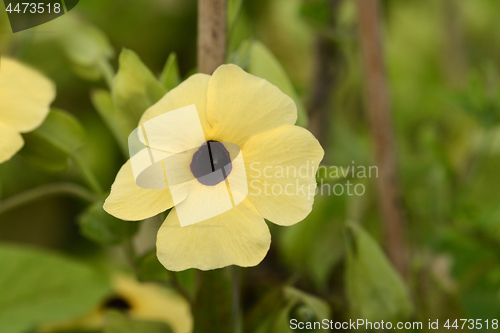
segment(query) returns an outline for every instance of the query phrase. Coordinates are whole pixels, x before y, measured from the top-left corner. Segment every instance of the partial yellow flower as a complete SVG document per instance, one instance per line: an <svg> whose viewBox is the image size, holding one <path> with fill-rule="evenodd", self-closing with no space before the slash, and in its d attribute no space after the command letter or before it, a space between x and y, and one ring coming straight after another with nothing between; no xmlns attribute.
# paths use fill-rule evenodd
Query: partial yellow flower
<svg viewBox="0 0 500 333"><path fill-rule="evenodd" d="M118 310L123 312L132 319L141 320L146 320L165 323L172 329L173 333L191 333L193 328L193 320L189 303L184 298L173 291L160 286L154 283L140 283L131 277L124 275L119 275L114 278L113 285L114 294L84 317L62 323L57 323L46 325L42 328L42 332L47 333L65 330L75 329L98 330L103 328L105 323L105 315L108 310Z"/></svg>
<svg viewBox="0 0 500 333"><path fill-rule="evenodd" d="M177 184L167 184L167 189L148 189L137 186L130 159L120 170L103 208L109 213L123 220L139 220L147 218L172 208L157 235L157 254L160 261L167 269L177 271L193 268L205 270L220 268L229 265L254 266L262 261L270 247L271 238L265 219L283 226L292 225L304 219L312 209L316 185L315 173L324 153L319 143L313 135L303 128L294 125L297 119L297 109L292 99L266 80L251 75L234 65L222 65L211 75L195 74L165 95L161 100L146 111L140 121L141 127L151 119L180 108L195 105L204 135L201 139L193 133L187 133L186 126L180 126L175 132L161 133L161 129L153 133L155 141L164 143L154 147L150 146L150 151L165 152L164 170L174 170L184 182ZM233 208L192 225L180 226L179 217L186 212L199 215L226 200L228 191L232 194ZM202 178L204 165L198 165L203 150L208 144L211 149L212 169L218 163L220 168L228 164L224 177L208 180ZM236 163L232 152L228 145L238 146L244 163ZM243 181L248 188L248 194L237 190ZM184 147L191 147L196 139L198 149L185 150ZM221 162L214 162L216 156Z"/></svg>
<svg viewBox="0 0 500 333"><path fill-rule="evenodd" d="M0 60L0 163L7 161L23 147L24 141L20 133L29 132L40 126L48 114L50 105L54 100L56 91L55 86L51 81L38 72L12 59L3 56Z"/></svg>

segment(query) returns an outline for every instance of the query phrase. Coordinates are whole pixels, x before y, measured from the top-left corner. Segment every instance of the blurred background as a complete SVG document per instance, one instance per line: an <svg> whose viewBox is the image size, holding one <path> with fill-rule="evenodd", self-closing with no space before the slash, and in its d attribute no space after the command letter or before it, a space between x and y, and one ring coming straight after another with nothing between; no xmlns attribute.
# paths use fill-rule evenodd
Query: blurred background
<svg viewBox="0 0 500 333"><path fill-rule="evenodd" d="M85 0L65 16L36 28L12 34L3 6L0 2L0 52L37 68L57 84L57 97L52 106L70 115L77 132L82 130L77 159L46 146L40 133L24 134L26 144L22 151L0 167L0 255L0 267L10 267L16 274L0 268L0 323L10 317L5 333L40 332L44 325L84 317L94 309L124 309L116 305L116 288L112 277L118 274L134 274L140 281L155 281L189 300L196 332L231 332L231 317L235 316L231 290L238 281L241 312L238 326L241 332L290 332L289 320L316 321L326 318L336 321L355 319L423 322L423 330L428 330L427 321L439 319L441 331L447 319L483 319L481 330L492 330L492 321L500 317L500 139L498 135L500 120L500 2L496 0L385 0L380 2L380 36L393 134L392 141L398 180L405 272L392 265L377 177L358 177L354 174L323 179L327 184L363 184L364 195L320 193L316 196L313 212L302 223L285 228L269 224L272 235L271 249L264 261L256 267L239 269L237 281L223 270L209 272L200 283L195 270L169 274L154 257L155 235L162 220L161 216L136 224L118 224L76 189L50 191L50 184L78 184L78 189L90 187L77 162L82 160L104 190L108 192L117 172L127 158L103 113L110 75L119 69L118 56L123 48L133 50L155 76L170 75L166 87L196 72L197 2L193 0ZM227 61L237 63L251 73L265 77L295 99L302 114L300 122L317 136L325 150L324 166L377 166L377 160L367 87L358 4L352 0L229 0ZM51 303L36 307L44 281L71 276L72 264L99 276L85 281L95 297L88 296L83 305L57 315L45 315ZM76 323L71 327L53 328L54 332L130 332ZM69 263L40 273L38 255L45 252ZM29 286L32 294L15 295L16 280ZM31 199L22 194L40 188L43 194ZM20 198L21 204L11 206L13 198ZM71 278L65 288L76 288ZM130 265L130 247L136 260ZM24 253L21 260L12 253ZM72 303L79 303L76 293Z"/></svg>

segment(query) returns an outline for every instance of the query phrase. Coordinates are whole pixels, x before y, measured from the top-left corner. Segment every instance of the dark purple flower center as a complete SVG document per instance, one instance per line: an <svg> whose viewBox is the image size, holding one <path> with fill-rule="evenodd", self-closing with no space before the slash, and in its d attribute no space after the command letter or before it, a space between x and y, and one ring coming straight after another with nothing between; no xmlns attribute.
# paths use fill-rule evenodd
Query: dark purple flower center
<svg viewBox="0 0 500 333"><path fill-rule="evenodd" d="M213 186L225 180L232 170L231 156L225 146L220 142L211 140L201 145L194 155L190 167L192 173L202 185Z"/></svg>

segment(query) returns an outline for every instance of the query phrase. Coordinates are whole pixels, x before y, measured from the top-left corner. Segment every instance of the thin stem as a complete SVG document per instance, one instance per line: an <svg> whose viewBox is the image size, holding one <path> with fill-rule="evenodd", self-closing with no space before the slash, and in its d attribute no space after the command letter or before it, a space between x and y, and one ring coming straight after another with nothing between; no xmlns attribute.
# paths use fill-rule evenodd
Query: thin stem
<svg viewBox="0 0 500 333"><path fill-rule="evenodd" d="M212 74L219 66L223 64L225 60L227 36L227 4L226 0L198 0L198 37L197 50L198 72L208 74ZM239 325L239 298L234 295L239 295L240 283L234 283L238 280L233 279L233 297L232 301L233 307L233 317L232 319L234 332L237 332ZM199 285L203 285L202 281L204 278L202 271L198 271Z"/></svg>
<svg viewBox="0 0 500 333"><path fill-rule="evenodd" d="M241 297L240 292L241 294L241 269L237 266L234 265L230 267L231 280L232 284L232 325L234 333L239 333L241 325L240 309Z"/></svg>
<svg viewBox="0 0 500 333"><path fill-rule="evenodd" d="M192 295L177 281L177 277L173 275L170 281L169 286L173 287L176 291L180 293L187 301L191 303L191 305L192 305L194 301Z"/></svg>
<svg viewBox="0 0 500 333"><path fill-rule="evenodd" d="M37 200L51 196L64 195L68 195L76 197L88 202L93 202L99 199L96 195L79 185L71 183L57 183L53 184L49 184L40 186L26 191L6 199L0 202L0 215L8 211L25 205Z"/></svg>
<svg viewBox="0 0 500 333"><path fill-rule="evenodd" d="M401 199L401 193L399 187L395 148L393 137L393 128L388 95L388 91L381 40L379 9L380 1L376 0L357 0L357 6L359 17L359 32L367 84L367 105L376 153L376 161L380 168L380 176L378 180L379 197L386 238L386 243L388 255L392 262L404 278L406 276L407 258L402 221L402 215L400 203Z"/></svg>
<svg viewBox="0 0 500 333"><path fill-rule="evenodd" d="M3 194L4 173L3 170L5 168L2 163L1 165L0 163L0 201L1 201Z"/></svg>
<svg viewBox="0 0 500 333"><path fill-rule="evenodd" d="M226 0L198 0L198 70L200 73L211 74L225 61L227 30L226 9Z"/></svg>
<svg viewBox="0 0 500 333"><path fill-rule="evenodd" d="M80 170L82 174L82 175L89 186L95 193L101 197L104 197L104 192L100 184L95 176L93 172L90 168L87 163L80 154L77 153L73 155L73 158L76 164Z"/></svg>
<svg viewBox="0 0 500 333"><path fill-rule="evenodd" d="M446 78L451 86L457 88L463 88L466 86L467 72L467 62L465 48L466 50L464 27L464 20L460 8L463 3L452 0L445 0L443 3L443 9L444 23L443 25L445 38L443 38L444 48L442 53L443 57L442 58L445 70Z"/></svg>
<svg viewBox="0 0 500 333"><path fill-rule="evenodd" d="M324 162L329 162L328 150L329 142L332 135L332 131L330 123L336 111L332 99L332 88L337 84L341 59L341 54L337 43L327 36L321 33L318 33L316 45L316 56L311 95L308 103L309 127L310 131L317 137L323 147L326 154ZM327 3L329 7L328 28L332 30L336 28L336 17L341 0L329 0Z"/></svg>
<svg viewBox="0 0 500 333"><path fill-rule="evenodd" d="M139 269L137 261L137 256L133 242L132 238L128 238L128 239L124 241L123 246L124 251L128 261L136 277L139 278Z"/></svg>

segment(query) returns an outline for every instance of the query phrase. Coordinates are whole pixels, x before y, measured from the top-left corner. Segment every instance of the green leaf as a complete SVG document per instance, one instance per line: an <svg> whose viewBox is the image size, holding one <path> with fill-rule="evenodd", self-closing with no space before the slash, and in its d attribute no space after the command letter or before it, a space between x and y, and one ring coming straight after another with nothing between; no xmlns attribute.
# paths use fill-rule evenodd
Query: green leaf
<svg viewBox="0 0 500 333"><path fill-rule="evenodd" d="M258 41L243 42L238 52L237 61L236 63L246 69L251 74L265 79L279 88L284 93L293 99L297 107L298 116L297 125L305 127L308 121L306 111L304 106L297 94L290 79L276 57L272 53L265 45Z"/></svg>
<svg viewBox="0 0 500 333"><path fill-rule="evenodd" d="M112 90L112 97L116 115L116 119L122 132L126 137L137 127L141 116L146 110L164 96L166 90L147 67L142 62L138 55L130 50L124 49L121 54L119 60L119 70L114 79Z"/></svg>
<svg viewBox="0 0 500 333"><path fill-rule="evenodd" d="M97 65L101 58L110 58L113 56L114 52L110 43L106 35L94 26L87 23L81 23L79 22L74 25L74 30L69 34L65 35L64 42L64 48L68 57L77 64L84 66L97 66Z"/></svg>
<svg viewBox="0 0 500 333"><path fill-rule="evenodd" d="M351 223L346 227L347 249L346 276L345 274L346 287L353 318L363 318L370 321L376 321L383 320L387 321L406 320L411 314L413 310L406 287L402 279L392 266L376 242L358 225Z"/></svg>
<svg viewBox="0 0 500 333"><path fill-rule="evenodd" d="M111 131L116 141L120 147L124 155L128 156L129 151L128 150L127 136L123 134L120 128L117 123L116 118L112 97L110 93L105 90L100 89L92 92L91 95L91 100L94 107L106 125Z"/></svg>
<svg viewBox="0 0 500 333"><path fill-rule="evenodd" d="M286 316L283 310L274 326L278 325L279 327L288 328L287 332L292 332L289 325L291 319L296 319L300 322L321 322L322 320L331 318L329 305L323 300L315 296L306 293L290 286L285 286L283 290L284 297L287 301L287 305L284 310L286 310ZM273 332L279 330L275 329Z"/></svg>
<svg viewBox="0 0 500 333"><path fill-rule="evenodd" d="M331 318L330 314L331 310L327 302L315 296L309 294L290 286L285 286L270 292L264 297L253 307L245 319L245 326L249 332L260 333L275 333L280 332L287 333L291 333L290 324L290 319L296 319L301 322L318 321Z"/></svg>
<svg viewBox="0 0 500 333"><path fill-rule="evenodd" d="M60 172L64 171L68 168L70 160L68 155L56 148L49 142L41 138L34 133L28 133L23 135L25 144L19 154L21 156L37 166L52 172Z"/></svg>
<svg viewBox="0 0 500 333"><path fill-rule="evenodd" d="M51 111L42 125L34 131L24 135L26 143L21 153L22 156L41 167L53 171L61 171L66 169L69 164L69 157L74 154L76 150L82 146L84 142L85 133L83 127L75 117L64 111L57 109L51 109Z"/></svg>
<svg viewBox="0 0 500 333"><path fill-rule="evenodd" d="M61 321L83 315L102 300L110 290L108 283L102 276L83 264L76 261L44 250L27 248L12 245L0 244L0 291L0 332L20 333L42 323Z"/></svg>
<svg viewBox="0 0 500 333"><path fill-rule="evenodd" d="M250 52L252 48L252 41L248 40L246 40L242 42L241 43L236 51L229 55L228 60L228 62L235 64L244 69L248 69L249 60L250 56Z"/></svg>
<svg viewBox="0 0 500 333"><path fill-rule="evenodd" d="M232 297L231 288L231 284L229 279L222 270L213 270L209 271L201 272L201 276L202 280L196 300L193 307L195 324L194 333L231 333L231 301Z"/></svg>
<svg viewBox="0 0 500 333"><path fill-rule="evenodd" d="M169 333L173 332L171 328L165 323L161 323L149 321L144 321L134 320L117 311L111 311L107 314L104 332L105 333Z"/></svg>
<svg viewBox="0 0 500 333"><path fill-rule="evenodd" d="M299 304L304 305L309 309L310 309L316 320L319 321L330 318L330 308L327 302L315 296L309 294L297 289L290 286L285 286L283 291L285 298L295 305Z"/></svg>
<svg viewBox="0 0 500 333"><path fill-rule="evenodd" d="M178 62L176 54L172 52L169 56L160 77L160 81L167 90L171 90L181 83L181 79L180 74Z"/></svg>
<svg viewBox="0 0 500 333"><path fill-rule="evenodd" d="M227 29L230 33L232 32L242 7L243 1L244 0L228 0L227 9L227 23L228 29Z"/></svg>
<svg viewBox="0 0 500 333"><path fill-rule="evenodd" d="M50 142L56 147L70 155L83 145L85 136L85 132L82 126L76 117L62 110L52 109L44 123L35 131L36 133Z"/></svg>
<svg viewBox="0 0 500 333"><path fill-rule="evenodd" d="M79 19L76 15L70 14L48 23L47 26L58 33L54 35L58 44L69 61L71 67L78 76L88 80L99 80L102 76L102 63L106 62L114 55L114 51L106 35L94 25Z"/></svg>
<svg viewBox="0 0 500 333"><path fill-rule="evenodd" d="M272 329L264 331L267 333L291 333L293 332L291 328L290 327L290 313L293 307L293 304L289 303L286 306L280 310L274 319L272 326Z"/></svg>
<svg viewBox="0 0 500 333"><path fill-rule="evenodd" d="M122 221L110 215L103 210L103 202L96 202L87 209L79 218L80 231L85 236L92 240L102 244L118 244L131 237L138 231L139 226L139 222L133 221Z"/></svg>
<svg viewBox="0 0 500 333"><path fill-rule="evenodd" d="M313 209L303 222L286 229L282 231L278 245L281 253L283 254L286 264L292 268L310 276L317 286L321 288L326 288L333 268L343 256L344 252L342 236L342 225L341 220L345 217L346 198L335 196L316 196Z"/></svg>

